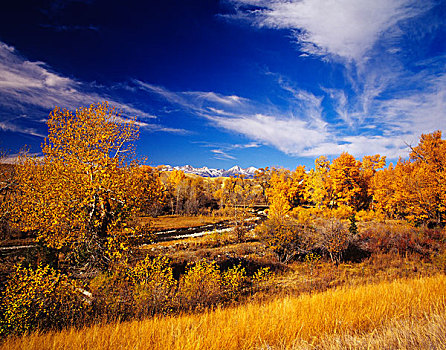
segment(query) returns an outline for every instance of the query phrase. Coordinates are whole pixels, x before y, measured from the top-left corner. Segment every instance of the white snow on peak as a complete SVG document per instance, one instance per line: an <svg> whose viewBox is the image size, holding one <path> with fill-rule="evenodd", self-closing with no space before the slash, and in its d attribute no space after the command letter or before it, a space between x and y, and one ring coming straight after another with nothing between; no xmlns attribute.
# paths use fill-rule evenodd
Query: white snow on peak
<svg viewBox="0 0 446 350"><path fill-rule="evenodd" d="M181 170L185 173L195 174L204 177L227 177L232 176L243 175L248 178L252 178L258 169L252 166L244 169L237 165L234 166L227 170L223 169L219 169L209 168L206 165L200 168L196 168L190 165L178 166L173 167L169 165L164 165L162 168L163 171Z"/></svg>

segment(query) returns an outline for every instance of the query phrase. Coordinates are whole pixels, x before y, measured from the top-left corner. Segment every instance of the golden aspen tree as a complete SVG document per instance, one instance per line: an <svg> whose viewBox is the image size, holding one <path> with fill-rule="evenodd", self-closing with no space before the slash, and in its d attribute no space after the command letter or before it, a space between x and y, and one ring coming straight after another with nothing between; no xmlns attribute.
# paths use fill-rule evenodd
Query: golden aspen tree
<svg viewBox="0 0 446 350"><path fill-rule="evenodd" d="M139 136L138 127L134 119L126 120L119 115L116 110L105 102L77 109L75 113L56 107L51 113L48 120L48 135L42 146L43 159L23 157L17 168L17 189L18 197L11 214L14 225L23 230L36 231L37 239L49 247L58 248L66 247L73 248L83 245L87 250L86 254L100 264L105 262L116 253L118 257L125 246L123 240L135 230L127 226L128 221L138 209L143 191L142 169L134 159L134 143Z"/></svg>
<svg viewBox="0 0 446 350"><path fill-rule="evenodd" d="M373 188L374 205L391 216L405 218L415 223L443 224L446 210L446 141L441 139L441 132L437 131L430 134L422 134L418 145L411 148L410 159L407 161L399 160L396 166L376 173L372 184Z"/></svg>
<svg viewBox="0 0 446 350"><path fill-rule="evenodd" d="M15 166L12 164L7 164L3 162L7 158L7 154L0 150L0 238L3 239L7 237L9 233L9 226L8 224L9 212L11 204L15 199L14 192L14 188L16 183L15 174Z"/></svg>
<svg viewBox="0 0 446 350"><path fill-rule="evenodd" d="M358 201L361 190L361 176L360 172L361 162L356 160L353 156L345 152L343 152L339 157L333 160L328 175L328 183L332 193L332 201L329 205L336 207L341 205L345 205L355 209L358 209Z"/></svg>
<svg viewBox="0 0 446 350"><path fill-rule="evenodd" d="M443 220L444 215L446 211L446 186L445 182L446 168L446 141L442 139L442 134L439 130L429 134L422 134L419 143L416 147L411 147L410 160L415 164L415 173L413 177L418 181L415 185L418 190L418 194L423 196L418 199L419 209L426 221L433 223L440 224Z"/></svg>
<svg viewBox="0 0 446 350"><path fill-rule="evenodd" d="M384 168L386 164L386 157L378 154L371 156L364 156L362 160L360 168L361 176L361 184L362 190L360 195L360 199L358 203L359 209L368 209L372 203L373 197L373 193L372 180L378 170Z"/></svg>
<svg viewBox="0 0 446 350"><path fill-rule="evenodd" d="M170 196L171 213L174 214L174 213L178 214L179 208L180 198L184 191L184 186L182 186L186 178L186 176L184 172L180 170L174 170L169 173L167 178L166 183Z"/></svg>
<svg viewBox="0 0 446 350"><path fill-rule="evenodd" d="M373 194L372 197L373 197L372 201L374 209L386 213L388 217L395 218L396 214L395 180L394 182L395 173L393 164L390 164L388 168L378 171L371 180L371 190Z"/></svg>
<svg viewBox="0 0 446 350"><path fill-rule="evenodd" d="M306 198L306 180L307 176L304 166L298 166L293 173L288 170L274 170L270 179L270 184L266 191L267 198L270 205L269 210L270 214L275 215L282 215L303 203Z"/></svg>
<svg viewBox="0 0 446 350"><path fill-rule="evenodd" d="M155 216L159 215L162 212L163 208L167 203L167 190L161 179L160 173L159 169L148 166L142 166L141 180L143 185L142 188L142 192L140 196L141 200L141 212L146 215Z"/></svg>
<svg viewBox="0 0 446 350"><path fill-rule="evenodd" d="M248 179L241 175L242 176L225 178L222 185L214 194L215 199L219 200L222 206L224 205L226 209L225 211L228 216L229 214L234 222L234 232L238 241L242 241L247 231L246 219L249 217L249 209L252 208L256 194L254 188L255 183L252 179Z"/></svg>
<svg viewBox="0 0 446 350"><path fill-rule="evenodd" d="M261 168L256 171L254 176L254 180L258 183L262 191L262 196L261 196L263 203L267 202L266 194L266 190L268 189L270 185L270 181L273 171L268 168L270 167L264 167L266 168Z"/></svg>
<svg viewBox="0 0 446 350"><path fill-rule="evenodd" d="M315 160L315 167L309 172L307 180L307 188L308 198L315 206L319 208L323 208L328 206L330 201L330 191L328 187L328 175L330 168L330 162L325 156L321 156Z"/></svg>

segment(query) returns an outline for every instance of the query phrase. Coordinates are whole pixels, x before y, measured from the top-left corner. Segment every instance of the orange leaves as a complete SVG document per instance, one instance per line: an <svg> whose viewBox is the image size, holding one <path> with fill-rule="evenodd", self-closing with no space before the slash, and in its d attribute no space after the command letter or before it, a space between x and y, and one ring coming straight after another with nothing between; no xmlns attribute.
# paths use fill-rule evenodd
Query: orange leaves
<svg viewBox="0 0 446 350"><path fill-rule="evenodd" d="M37 230L39 238L49 246L59 248L93 238L105 238L112 230L114 237L124 236L120 225L133 215L141 202L142 189L150 183L149 178L133 160L134 141L138 138L138 128L134 121L123 119L107 102L100 104L94 104L87 108L81 107L74 113L57 107L51 112L48 122L49 133L42 146L43 160L24 158L18 168L19 200L13 212L13 218L17 226L25 230Z"/></svg>
<svg viewBox="0 0 446 350"><path fill-rule="evenodd" d="M431 134L423 134L417 147L411 147L410 160L406 161L399 160L397 164L377 173L372 183L374 204L377 208L386 212L391 216L401 217L417 223L427 222L438 224L444 222L446 198L446 187L445 183L446 171L446 142L441 139L441 132L437 131Z"/></svg>
<svg viewBox="0 0 446 350"><path fill-rule="evenodd" d="M330 188L333 195L332 200L334 205L341 205L343 204L349 206L356 207L358 203L359 195L361 191L361 175L360 170L361 162L357 161L353 156L345 152L335 159L330 166L328 181L328 185Z"/></svg>
<svg viewBox="0 0 446 350"><path fill-rule="evenodd" d="M270 204L269 210L271 215L281 215L289 211L303 202L306 197L306 180L307 176L304 166L298 166L293 173L292 171L273 169L271 177L269 181L269 187L265 190L268 201Z"/></svg>
<svg viewBox="0 0 446 350"><path fill-rule="evenodd" d="M292 173L286 170L271 169L269 183L265 191L270 203L270 213L285 213L292 209L305 204L311 204L320 209L328 208L333 209L345 206L349 207L353 210L367 209L371 201L370 184L377 170L385 165L385 158L378 155L364 157L363 162L358 161L351 155L345 152L331 162L325 157L319 157L315 162L315 168L307 173L304 167L300 166Z"/></svg>
<svg viewBox="0 0 446 350"><path fill-rule="evenodd" d="M178 185L181 181L185 179L186 177L183 171L179 170L175 170L171 171L168 177L167 181L173 185L174 187Z"/></svg>

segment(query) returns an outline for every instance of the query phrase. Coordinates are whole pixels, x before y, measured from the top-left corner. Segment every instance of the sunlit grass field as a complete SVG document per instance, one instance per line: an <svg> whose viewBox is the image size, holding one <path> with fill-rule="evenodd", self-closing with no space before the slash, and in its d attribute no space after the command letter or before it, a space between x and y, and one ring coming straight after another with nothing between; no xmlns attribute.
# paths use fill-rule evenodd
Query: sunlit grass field
<svg viewBox="0 0 446 350"><path fill-rule="evenodd" d="M181 229L201 226L203 225L214 224L229 219L228 217L218 216L190 216L168 215L164 215L156 218L145 218L143 217L139 219L140 223L150 223L154 230L158 231L165 230Z"/></svg>
<svg viewBox="0 0 446 350"><path fill-rule="evenodd" d="M415 348L425 348L445 346L446 275L438 275L430 277L406 279L359 286L342 287L315 294L283 297L261 303L251 302L232 308L220 308L199 313L165 317L157 317L145 320L110 324L99 324L91 327L39 334L7 339L1 346L6 349L275 349L292 349L320 347L325 349L364 348Z"/></svg>

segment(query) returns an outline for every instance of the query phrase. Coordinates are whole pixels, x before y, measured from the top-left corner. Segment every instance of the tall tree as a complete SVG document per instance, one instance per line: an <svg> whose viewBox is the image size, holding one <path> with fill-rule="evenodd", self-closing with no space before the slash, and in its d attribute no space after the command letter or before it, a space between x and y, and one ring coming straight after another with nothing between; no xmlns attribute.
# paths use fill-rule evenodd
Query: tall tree
<svg viewBox="0 0 446 350"><path fill-rule="evenodd" d="M446 210L446 141L441 139L441 132L437 131L430 134L422 134L418 146L411 147L410 159L407 161L399 160L396 166L377 173L373 181L373 187L374 205L391 215L407 219L416 223L443 224Z"/></svg>
<svg viewBox="0 0 446 350"><path fill-rule="evenodd" d="M273 169L270 180L270 184L266 191L267 198L270 205L269 212L274 215L276 214L281 215L302 204L306 199L306 182L307 176L304 166L298 166L293 173L288 170L283 170Z"/></svg>
<svg viewBox="0 0 446 350"><path fill-rule="evenodd" d="M372 182L378 170L384 168L386 164L386 157L377 154L372 156L364 156L362 160L360 168L361 176L361 185L362 189L358 203L358 209L369 209L373 201L373 189Z"/></svg>
<svg viewBox="0 0 446 350"><path fill-rule="evenodd" d="M313 204L319 208L323 208L328 206L331 198L330 195L330 191L328 187L328 175L330 168L330 162L325 156L321 156L315 160L315 165L314 169L311 169L308 175L307 182L307 190L309 199Z"/></svg>
<svg viewBox="0 0 446 350"><path fill-rule="evenodd" d="M77 109L75 113L56 107L51 113L48 120L49 133L42 146L43 159L24 157L17 168L17 188L18 198L11 212L13 223L22 230L32 230L37 232L37 238L49 247L58 248L66 247L75 248L82 244L96 262L103 262L123 247L122 239L133 231L127 225L127 220L138 211L144 180L144 171L134 159L134 143L139 136L138 127L134 120L128 120L121 117L116 110L105 102Z"/></svg>
<svg viewBox="0 0 446 350"><path fill-rule="evenodd" d="M328 175L328 185L331 190L332 194L331 206L335 206L344 205L349 206L358 210L360 194L362 190L361 185L361 174L360 172L361 162L356 160L353 156L345 152L343 152L339 157L333 160Z"/></svg>

